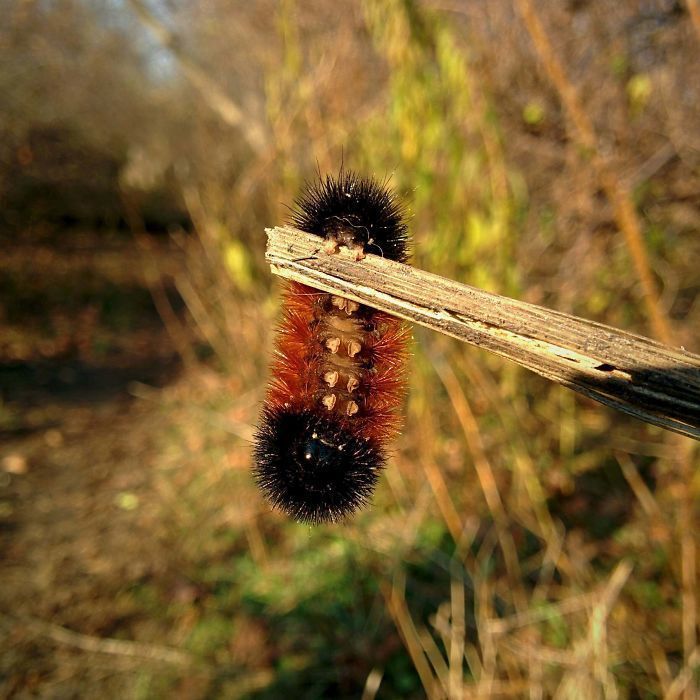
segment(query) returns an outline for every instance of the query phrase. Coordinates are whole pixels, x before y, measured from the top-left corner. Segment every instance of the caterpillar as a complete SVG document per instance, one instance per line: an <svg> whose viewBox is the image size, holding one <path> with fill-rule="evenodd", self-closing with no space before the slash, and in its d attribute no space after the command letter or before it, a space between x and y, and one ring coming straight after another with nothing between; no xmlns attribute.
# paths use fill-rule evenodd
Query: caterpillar
<svg viewBox="0 0 700 700"><path fill-rule="evenodd" d="M399 409L405 389L405 372L409 329L403 321L348 299L293 282L285 289L270 380L254 442L254 479L271 504L298 521L313 524L340 521L370 501L386 461L386 444L399 432L401 421ZM408 233L403 208L393 190L385 183L341 169L337 177L328 175L306 188L295 201L290 223L298 229L322 237L318 253L335 254L344 245L360 260L369 252L405 263L408 256Z"/></svg>

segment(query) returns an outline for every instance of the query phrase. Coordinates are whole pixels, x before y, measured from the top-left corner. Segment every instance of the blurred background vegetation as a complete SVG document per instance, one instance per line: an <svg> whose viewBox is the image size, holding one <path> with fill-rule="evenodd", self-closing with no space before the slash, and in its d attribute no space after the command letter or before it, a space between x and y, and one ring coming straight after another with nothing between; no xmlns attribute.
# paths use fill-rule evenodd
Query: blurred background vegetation
<svg viewBox="0 0 700 700"><path fill-rule="evenodd" d="M264 392L281 287L264 264L264 227L282 223L305 180L345 167L390 178L409 208L416 265L458 280L700 351L700 11L697 0L560 0L401 0L371 1L3 0L0 39L0 693L2 697L347 698L495 697L562 698L694 698L700 679L698 641L698 451L689 441L623 416L474 348L416 328L405 426L371 508L344 524L309 529L271 512L250 481L250 441Z"/></svg>

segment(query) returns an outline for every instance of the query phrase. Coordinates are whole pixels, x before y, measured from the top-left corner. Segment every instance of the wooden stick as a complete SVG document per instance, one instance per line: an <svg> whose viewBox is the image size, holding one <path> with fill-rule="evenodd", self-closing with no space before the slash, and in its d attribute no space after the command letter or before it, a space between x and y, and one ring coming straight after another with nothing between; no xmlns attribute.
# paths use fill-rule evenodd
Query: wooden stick
<svg viewBox="0 0 700 700"><path fill-rule="evenodd" d="M373 255L358 261L343 246L337 255L328 255L321 251L320 238L289 227L268 228L268 246L266 256L273 273L327 292L338 294L491 351L591 398L648 422L700 440L700 356L595 322L483 291L418 269Z"/></svg>

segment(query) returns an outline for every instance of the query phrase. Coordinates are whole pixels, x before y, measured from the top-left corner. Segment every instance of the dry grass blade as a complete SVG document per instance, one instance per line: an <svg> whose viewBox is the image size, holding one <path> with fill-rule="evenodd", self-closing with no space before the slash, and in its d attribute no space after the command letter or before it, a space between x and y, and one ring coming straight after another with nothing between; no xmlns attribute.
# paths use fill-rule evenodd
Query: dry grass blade
<svg viewBox="0 0 700 700"><path fill-rule="evenodd" d="M651 517L662 518L661 511L652 493L640 475L633 461L628 454L620 452L615 452L615 456L623 474L647 516Z"/></svg>
<svg viewBox="0 0 700 700"><path fill-rule="evenodd" d="M616 683L610 669L609 651L607 636L607 621L613 606L619 596L633 569L631 562L623 560L615 569L600 597L595 603L589 622L589 641L592 659L593 672L604 691L604 697L616 698L618 694Z"/></svg>
<svg viewBox="0 0 700 700"><path fill-rule="evenodd" d="M391 586L383 586L382 590L388 610L397 627L422 683L428 698L440 698L444 697L439 681L434 675L423 649L419 633L415 626L407 606L405 598L398 585Z"/></svg>
<svg viewBox="0 0 700 700"><path fill-rule="evenodd" d="M370 672L367 677L361 698L361 700L373 700L379 689L383 675L383 671L380 669L375 667Z"/></svg>
<svg viewBox="0 0 700 700"><path fill-rule="evenodd" d="M575 127L577 139L590 154L593 167L604 190L613 207L616 220L624 236L643 290L643 296L655 335L664 342L671 343L672 333L667 319L659 305L657 285L653 277L640 225L629 190L625 188L606 157L600 152L592 122L580 102L576 88L571 82L556 54L544 27L531 0L514 0L531 37L537 53L558 93Z"/></svg>
<svg viewBox="0 0 700 700"><path fill-rule="evenodd" d="M453 576L451 583L451 635L449 651L449 697L458 698L463 696L463 661L465 645L465 610L464 587L462 581Z"/></svg>
<svg viewBox="0 0 700 700"><path fill-rule="evenodd" d="M664 700L677 700L683 692L689 689L693 680L693 676L697 671L698 666L700 666L700 648L696 647L690 655L687 662L671 684L668 690L664 696Z"/></svg>
<svg viewBox="0 0 700 700"><path fill-rule="evenodd" d="M685 0L693 23L696 31L698 35L698 39L700 40L700 3L698 3L698 0Z"/></svg>
<svg viewBox="0 0 700 700"><path fill-rule="evenodd" d="M510 586L516 609L523 610L526 604L525 594L522 585L522 577L518 561L517 550L511 534L508 529L508 518L498 488L494 472L484 447L478 425L461 385L451 368L447 364L436 367L441 380L446 389L462 428L469 448L480 485L490 512L494 520L509 579Z"/></svg>

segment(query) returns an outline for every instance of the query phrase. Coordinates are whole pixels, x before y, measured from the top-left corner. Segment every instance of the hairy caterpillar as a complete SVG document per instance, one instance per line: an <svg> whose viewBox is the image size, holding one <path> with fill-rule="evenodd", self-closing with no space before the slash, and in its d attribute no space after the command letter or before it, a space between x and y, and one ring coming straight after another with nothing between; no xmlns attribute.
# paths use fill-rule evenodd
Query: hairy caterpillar
<svg viewBox="0 0 700 700"><path fill-rule="evenodd" d="M254 444L254 478L271 503L297 520L312 523L339 520L369 502L386 459L386 444L398 431L401 422L398 412L404 390L404 376L409 331L405 323L384 313L343 298L293 282L286 289L268 390ZM401 205L388 185L341 169L337 177L327 176L311 186L296 200L291 223L297 228L324 238L319 250L331 255L342 245L350 249L359 261L367 251L403 262L407 257L408 236Z"/></svg>

